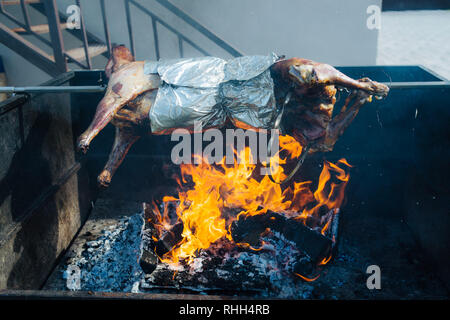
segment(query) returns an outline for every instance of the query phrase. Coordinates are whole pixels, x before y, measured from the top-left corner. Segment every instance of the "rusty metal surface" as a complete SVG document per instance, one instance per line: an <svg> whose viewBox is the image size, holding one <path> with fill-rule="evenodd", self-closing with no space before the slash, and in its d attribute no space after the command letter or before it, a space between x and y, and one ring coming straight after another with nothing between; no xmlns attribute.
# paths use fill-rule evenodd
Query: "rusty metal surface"
<svg viewBox="0 0 450 320"><path fill-rule="evenodd" d="M0 289L35 289L41 286L51 271L57 258L69 244L89 212L91 198L86 187L88 179L86 170L80 170L80 164L75 157L72 131L73 117L69 94L38 94L30 96L17 95L0 105L2 137L1 149L0 220ZM46 85L56 86L71 79L75 73L67 73L46 83Z"/></svg>

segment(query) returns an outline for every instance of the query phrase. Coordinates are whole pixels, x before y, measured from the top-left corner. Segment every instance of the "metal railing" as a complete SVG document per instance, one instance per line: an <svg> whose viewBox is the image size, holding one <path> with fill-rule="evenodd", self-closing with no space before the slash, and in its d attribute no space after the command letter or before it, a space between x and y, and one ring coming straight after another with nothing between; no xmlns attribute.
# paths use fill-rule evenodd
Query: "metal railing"
<svg viewBox="0 0 450 320"><path fill-rule="evenodd" d="M158 28L158 24L162 25L168 30L177 36L178 40L179 52L180 57L184 57L183 43L185 42L204 55L210 55L207 50L202 48L189 38L160 18L153 12L136 1L134 0L125 0L127 23L130 46L131 51L134 56L136 53L134 43L132 25L132 21L130 11L130 6L131 4L150 17L152 26L155 49L155 56L158 61L160 57L159 45ZM182 10L167 0L155 0L155 1L186 23L195 29L201 34L210 40L216 45L234 57L242 56L242 53L224 40L219 37Z"/></svg>
<svg viewBox="0 0 450 320"><path fill-rule="evenodd" d="M6 10L4 0L0 0L0 13L12 21L20 27L28 31L29 34L33 35L33 36L49 46L51 46L51 42L46 39L39 34L35 32L31 29L31 24L25 0L20 0L20 4L22 8L22 13L24 17L25 23L21 21L16 17Z"/></svg>
<svg viewBox="0 0 450 320"><path fill-rule="evenodd" d="M0 0L0 13L25 30L25 32L52 49L54 56L49 58L59 72L67 72L67 62L74 63L84 69L92 69L92 58L89 48L90 44L104 45L107 49L104 54L109 57L112 49L111 38L108 22L107 8L105 0L99 0L104 34L104 40L87 31L81 0L75 0L74 4L78 6L80 17L80 30L67 29L67 31L79 38L82 43L85 63L71 54L70 50L65 50L62 32L61 23L67 21L68 17L65 13L59 11L55 0L45 0L39 1L19 0L23 21L6 10L4 0ZM178 38L179 57L184 57L184 45L187 44L203 55L211 55L207 50L199 45L187 35L177 29L152 11L135 0L124 0L128 38L131 52L135 56L136 52L133 28L133 18L131 12L132 7L148 16L152 27L155 55L157 60L161 59L159 26L162 26ZM215 45L234 57L241 56L241 52L215 34L174 4L167 0L153 0L209 40ZM33 26L30 19L29 5L47 16L49 40L33 30ZM27 50L36 51L34 46L30 45L25 39L18 34L14 34L15 40L20 42L20 45L15 47L15 51ZM31 53L25 54L18 53L29 58ZM11 35L6 32L2 39ZM37 64L42 61L38 60L30 62ZM42 51L37 53L42 55Z"/></svg>

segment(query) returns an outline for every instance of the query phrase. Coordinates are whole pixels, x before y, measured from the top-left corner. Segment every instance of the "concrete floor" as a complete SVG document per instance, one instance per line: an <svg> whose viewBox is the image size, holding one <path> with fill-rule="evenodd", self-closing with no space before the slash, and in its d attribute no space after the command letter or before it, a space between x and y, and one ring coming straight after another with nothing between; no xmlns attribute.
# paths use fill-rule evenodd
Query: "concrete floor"
<svg viewBox="0 0 450 320"><path fill-rule="evenodd" d="M447 79L450 79L450 10L418 10L420 11L382 12L381 28L379 35L378 44L377 65L404 65L421 64Z"/></svg>

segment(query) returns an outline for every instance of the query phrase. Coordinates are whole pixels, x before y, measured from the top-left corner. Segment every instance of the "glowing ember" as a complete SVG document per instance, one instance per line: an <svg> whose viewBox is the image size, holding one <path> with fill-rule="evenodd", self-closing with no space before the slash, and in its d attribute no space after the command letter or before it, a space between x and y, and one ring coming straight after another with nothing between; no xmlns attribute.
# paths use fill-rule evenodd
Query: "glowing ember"
<svg viewBox="0 0 450 320"><path fill-rule="evenodd" d="M163 263L176 264L182 260L189 264L200 250L209 248L211 244L224 237L232 241L230 228L233 221L248 216L265 214L269 211L277 212L288 217L302 220L304 224L308 224L312 220L316 221L316 225L310 227L320 228L323 235L331 223L332 217L323 213L336 214L344 199L344 191L350 175L341 167L351 167L344 158L335 164L325 161L315 192L310 191L311 181L299 182L283 190L280 185L271 181L268 176L257 176L255 169L257 165L252 164L250 148L245 148L238 158L247 160L230 166L225 165L225 157L219 165L211 165L204 161L199 165L181 165L182 179L178 181L182 191L178 193L178 198L164 197L162 202L179 201L177 209L178 220L183 223L182 240L170 251L163 256ZM280 136L280 154L279 164L273 172L273 176L276 181L285 178L283 166L287 162L287 158L294 159L301 154L302 147L295 139L289 136ZM165 231L170 230L172 224L166 211L159 214L158 221L155 225L158 229L160 235ZM252 249L249 244L241 243L239 245ZM186 187L189 183L194 185L190 190ZM325 264L329 261L330 257L320 263ZM156 204L154 212L159 213ZM230 215L229 212L238 212Z"/></svg>

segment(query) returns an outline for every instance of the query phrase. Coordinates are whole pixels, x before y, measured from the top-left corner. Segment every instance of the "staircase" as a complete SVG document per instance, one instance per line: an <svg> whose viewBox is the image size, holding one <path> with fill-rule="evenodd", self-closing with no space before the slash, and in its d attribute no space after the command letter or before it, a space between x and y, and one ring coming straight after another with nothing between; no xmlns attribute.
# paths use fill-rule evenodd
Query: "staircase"
<svg viewBox="0 0 450 320"><path fill-rule="evenodd" d="M56 76L73 69L84 69L103 68L111 51L111 38L109 33L108 18L106 13L105 0L89 0L99 2L104 33L102 35L94 34L87 29L84 17L82 4L80 0L72 1L79 11L79 25L74 29L72 21L68 21L69 16L58 8L56 0L0 0L0 17L6 17L8 24L0 22L0 42L52 76ZM161 58L158 27L162 26L178 38L179 56L184 57L184 45L187 44L203 55L210 55L206 49L199 45L187 35L174 27L137 1L133 0L124 0L128 38L118 43L122 43L128 40L132 53L136 56L135 43L133 31L133 18L131 9L148 16L149 26L153 34L155 56L157 60ZM211 44L219 47L232 56L239 56L243 54L195 20L185 12L167 0L153 0L186 24L192 27L211 42Z"/></svg>

